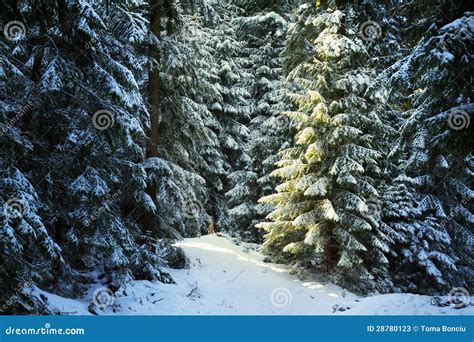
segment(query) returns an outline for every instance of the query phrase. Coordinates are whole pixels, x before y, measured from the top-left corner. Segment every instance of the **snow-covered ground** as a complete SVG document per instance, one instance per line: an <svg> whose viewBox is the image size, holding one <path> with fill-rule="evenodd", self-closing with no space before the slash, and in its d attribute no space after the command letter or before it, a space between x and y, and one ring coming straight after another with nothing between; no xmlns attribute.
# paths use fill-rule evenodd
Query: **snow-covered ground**
<svg viewBox="0 0 474 342"><path fill-rule="evenodd" d="M137 281L123 290L119 290L111 300L112 304L103 310L95 310L99 314L180 315L323 315L334 314L359 315L474 315L474 307L471 297L471 305L465 308L457 309L451 306L440 307L431 304L432 297L409 294L390 294L361 297L332 284L324 284L316 280L300 280L291 274L287 266L263 262L263 256L250 245L236 245L225 236L209 235L201 238L186 239L179 243L191 260L191 268L181 270L169 270L177 284L166 284L143 281ZM58 313L83 315L90 314L88 307L94 294L101 285L90 289L86 298L79 300L67 299L47 293L36 288L34 293L46 295L49 306Z"/></svg>

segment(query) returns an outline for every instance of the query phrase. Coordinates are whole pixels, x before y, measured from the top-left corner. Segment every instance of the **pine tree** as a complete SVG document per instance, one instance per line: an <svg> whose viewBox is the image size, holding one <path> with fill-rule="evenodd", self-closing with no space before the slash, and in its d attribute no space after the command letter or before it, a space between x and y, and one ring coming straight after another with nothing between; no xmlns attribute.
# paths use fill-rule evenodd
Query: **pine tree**
<svg viewBox="0 0 474 342"><path fill-rule="evenodd" d="M158 205L155 215L160 236L178 237L199 235L205 228L210 219L205 210L208 199L205 180L199 174L207 165L201 150L216 145L216 138L207 125L212 119L202 95L213 89L203 69L203 56L207 52L198 50L195 39L189 38L201 30L200 25L191 21L191 17L179 11L174 12L175 18L169 18L162 23L166 28L160 39L161 52L160 79L160 89L162 96L160 111L159 136L157 146L159 156L147 159L145 166L149 176L148 180L149 184L155 184Z"/></svg>
<svg viewBox="0 0 474 342"><path fill-rule="evenodd" d="M393 267L400 285L405 290L417 292L445 291L457 286L468 286L464 279L468 279L473 255L467 242L472 234L472 207L468 204L472 198L472 185L470 180L472 173L472 136L469 123L473 113L468 86L472 81L469 76L470 50L472 46L472 15L468 13L462 15L463 3L453 6L443 1L438 2L434 8L419 8L419 2L413 1L407 4L403 12L412 15L410 22L414 32L427 31L423 37L407 37L405 42L413 44L411 51L387 70L385 77L389 76L388 82L397 89L391 96L394 105L401 110L401 135L391 154L399 168L399 174L394 185L387 191L388 200L386 217L390 225L404 235L400 247L402 262L396 260ZM432 24L428 27L427 16ZM401 207L406 208L399 213Z"/></svg>
<svg viewBox="0 0 474 342"><path fill-rule="evenodd" d="M270 255L309 262L320 263L322 258L328 268L336 267L340 282L364 289L371 288L386 290L390 289L390 277L387 272L388 264L387 255L397 233L381 221L379 210L373 210L373 202L378 203L378 182L382 177L381 163L382 157L377 142L390 132L390 128L379 118L371 103L372 99L366 92L375 76L372 70L361 65L367 51L361 40L344 27L351 24L340 10L318 11L312 8L302 7L301 17L289 34L288 48L299 46L307 50L312 57L299 64L300 58L288 57L289 77L301 84L305 91L290 96L297 106L297 111L287 112L298 132L295 137L296 146L282 151L278 169L271 173L283 180L276 188L278 193L262 198L262 202L274 204L278 208L266 217L272 221L259 224L267 233L264 248ZM308 35L302 42L298 28L315 35L314 39ZM303 56L299 48L294 54ZM314 46L308 47L309 41L314 41ZM350 5L345 11L354 11Z"/></svg>
<svg viewBox="0 0 474 342"><path fill-rule="evenodd" d="M219 229L230 229L230 224L227 218L228 204L224 195L232 186L232 180L229 185L225 175L240 171L244 172L250 169L251 159L245 148L248 140L249 131L246 126L250 118L249 88L252 81L252 76L246 69L246 63L241 51L244 47L243 42L239 41L236 34L236 30L231 20L235 13L236 9L231 8L223 10L221 21L212 31L214 38L212 42L213 53L215 65L209 69L214 75L217 85L218 93L213 96L208 107L217 123L212 129L218 138L223 161L222 168L226 171L221 176L216 186L211 187L214 211L213 219Z"/></svg>
<svg viewBox="0 0 474 342"><path fill-rule="evenodd" d="M148 112L140 81L146 73L147 58L141 52L148 35L146 20L131 4L113 5L111 12L101 4L82 1L54 2L45 7L27 6L28 1L24 1L5 13L7 23L20 18L28 28L18 38L16 28L10 28L12 36L6 43L2 42L2 139L9 148L2 157L2 180L9 189L5 194L19 199L26 212L21 218L11 222L3 216L2 231L8 231L11 242L23 231L31 236L31 245L19 255L18 262L22 267L11 279L18 282L25 273L31 275L32 282L63 294L74 295L82 290L83 272L93 269L103 277L91 280L118 286L133 278L143 278L171 281L163 268L166 264L156 240L159 236L147 237L139 225L140 213L145 210L155 210L152 200L145 191L147 175L142 163L145 157L142 143L145 139L144 127ZM29 254L38 250L37 261L31 263ZM13 260L7 260L6 267L18 268ZM55 257L46 263L42 254ZM3 198L5 208L8 212L8 198ZM21 88L21 96L16 95Z"/></svg>
<svg viewBox="0 0 474 342"><path fill-rule="evenodd" d="M260 231L254 228L255 224L262 220L272 209L271 205L257 203L258 198L271 193L275 185L274 181L267 176L273 170L277 152L288 138L289 119L281 115L285 105L285 84L281 67L283 60L281 53L288 24L281 16L274 12L264 12L248 17L240 17L234 21L239 27L239 38L249 43L244 54L250 61L250 73L256 76L251 84L252 104L252 119L248 125L250 131L249 140L245 147L252 159L250 167L246 170L239 170L230 174L229 178L232 188L226 195L229 198L230 230L238 234L244 239L256 242L261 239Z"/></svg>

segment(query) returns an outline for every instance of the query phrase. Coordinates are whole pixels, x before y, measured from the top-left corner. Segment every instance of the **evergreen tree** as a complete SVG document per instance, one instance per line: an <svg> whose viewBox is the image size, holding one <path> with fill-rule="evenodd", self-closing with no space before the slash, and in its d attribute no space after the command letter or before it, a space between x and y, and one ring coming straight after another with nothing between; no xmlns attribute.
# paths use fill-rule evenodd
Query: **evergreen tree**
<svg viewBox="0 0 474 342"><path fill-rule="evenodd" d="M35 6L28 1L12 4L3 14L10 27L6 28L6 41L2 41L2 89L2 139L9 148L2 152L2 184L9 189L2 193L5 211L10 213L9 197L18 199L24 212L20 218L10 219L7 214L2 216L2 233L7 232L11 243L22 234L31 236L17 245L15 251L21 251L17 262L6 258L13 249L13 245L4 250L9 253L2 255L2 269L12 273L12 282L19 281L24 274L31 274L31 282L64 294L73 295L82 290L82 281L97 281L117 287L134 277L170 281L169 276L162 270L165 262L155 236L147 237L140 226L138 212L155 209L146 191L146 173L142 163L145 157L141 142L145 139L144 126L148 113L140 82L146 72L147 58L140 52L148 34L145 18L132 5L113 6L111 11L101 4L82 1L53 2L47 6ZM88 279L82 275L92 269L101 275L100 279ZM19 248L30 239L31 245L27 250ZM31 254L39 251L35 262L31 263ZM49 255L52 259L45 263L41 255Z"/></svg>
<svg viewBox="0 0 474 342"><path fill-rule="evenodd" d="M399 174L394 185L387 192L388 201L386 217L394 229L404 234L400 246L401 263L397 259L393 266L402 289L418 292L445 291L457 286L467 287L469 282L462 279L469 279L473 255L467 242L473 233L472 208L469 203L472 199L472 129L468 126L472 115L471 96L468 85L472 83L470 68L472 44L472 13L461 14L466 8L461 2L455 6L442 1L437 2L437 7L423 10L423 19L416 10L419 3L414 1L407 4L404 12L412 15L411 26L419 31L425 25L426 35L422 37L409 37L405 40L413 44L411 51L402 59L394 64L383 77L389 76L389 82L398 89L391 94L394 103L401 111L401 136L391 154L399 168ZM431 24L428 28L427 16Z"/></svg>
<svg viewBox="0 0 474 342"><path fill-rule="evenodd" d="M199 23L192 21L191 16L178 13L177 21L181 24L171 32L163 30L160 42L162 51L160 73L160 91L162 95L160 110L159 136L157 145L158 156L149 159L146 163L146 168L150 176L149 181L157 187L157 211L155 215L160 235L168 235L173 237L198 235L205 230L210 219L205 210L208 199L206 182L199 173L212 167L207 164L203 151L209 149L209 154L218 149L218 141L208 124L214 121L208 109L204 94L212 94L214 90L210 77L204 69L204 64L210 52L200 48L199 41L194 37L202 29ZM166 21L162 24L167 26Z"/></svg>
<svg viewBox="0 0 474 342"><path fill-rule="evenodd" d="M250 169L251 159L245 147L248 140L249 131L246 125L250 119L249 87L252 82L252 75L246 71L246 63L241 51L244 47L244 43L238 40L235 29L231 21L236 9L232 9L223 11L221 23L211 32L214 36L213 44L215 67L211 69L218 84L218 92L209 105L209 109L218 123L214 130L219 140L223 157L225 174L229 174L235 171L246 171ZM228 230L230 226L227 217L227 204L223 195L232 187L224 176L219 180L218 187L214 187L213 201L215 209L214 219L218 227Z"/></svg>
<svg viewBox="0 0 474 342"><path fill-rule="evenodd" d="M268 217L272 222L258 224L267 231L264 247L267 252L274 256L319 263L322 258L328 268L336 267L339 281L361 289L374 288L387 291L391 287L387 255L397 233L382 222L378 210L370 210L372 201L378 199L377 183L382 177L381 163L382 157L377 142L391 131L377 114L371 103L374 96L366 93L375 75L372 69L361 66L367 52L361 40L344 27L351 24L340 10L317 11L316 9L303 7L299 23L289 33L289 47L301 45L310 50L311 58L300 64L293 64L297 59L289 59L289 65L296 65L289 74L291 78L301 84L305 92L290 95L299 110L286 113L295 124L295 128L298 132L295 137L296 146L282 151L278 167L272 174L282 179L276 194L264 197L261 201L274 204L278 207ZM301 42L297 28L302 27L303 31L314 33L316 39L306 36L307 42ZM345 10L350 13L356 8L349 6ZM310 49L307 45L309 40L315 43Z"/></svg>
<svg viewBox="0 0 474 342"><path fill-rule="evenodd" d="M229 198L230 230L237 233L246 240L257 241L261 240L261 234L254 226L266 216L272 209L271 205L257 203L259 198L272 192L276 182L268 176L273 170L277 152L288 138L289 119L281 114L285 106L285 83L281 68L283 60L281 53L288 24L282 17L274 12L263 12L253 16L236 18L235 22L239 27L239 38L249 43L244 54L250 61L250 73L256 76L251 84L252 104L252 119L248 125L250 132L249 140L245 147L252 159L250 167L246 170L239 170L229 175L232 189L225 195Z"/></svg>

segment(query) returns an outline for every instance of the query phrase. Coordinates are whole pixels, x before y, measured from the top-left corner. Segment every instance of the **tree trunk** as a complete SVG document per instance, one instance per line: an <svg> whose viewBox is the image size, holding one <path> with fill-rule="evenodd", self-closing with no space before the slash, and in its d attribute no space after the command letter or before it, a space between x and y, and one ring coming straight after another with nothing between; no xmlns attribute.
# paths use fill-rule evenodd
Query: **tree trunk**
<svg viewBox="0 0 474 342"><path fill-rule="evenodd" d="M153 62L149 72L148 89L148 94L150 113L150 130L146 148L146 157L149 158L158 156L158 143L159 133L160 111L160 70L159 65L155 64L160 62L160 52L159 47L155 44L151 44L149 50L150 56ZM150 30L158 39L161 34L160 29L161 19L161 15L160 11L161 7L161 0L150 0ZM155 235L157 231L155 215L147 211L143 216L143 227L146 233ZM148 194L156 205L156 201L157 191L156 184L149 184L146 190Z"/></svg>
<svg viewBox="0 0 474 342"><path fill-rule="evenodd" d="M332 223L328 223L327 225L328 229L327 232L327 236L325 245L326 267L327 274L328 273L332 272L331 271L332 266L337 255L336 242L333 233L334 228L334 224Z"/></svg>
<svg viewBox="0 0 474 342"><path fill-rule="evenodd" d="M151 123L150 134L147 149L147 157L154 157L158 156L158 139L159 129L158 129L160 118L160 71L158 65L153 65L149 72L148 92L150 111L150 119ZM160 28L161 19L160 12L160 4L161 0L153 0L149 2L151 7L150 20L150 30L158 39L161 35ZM155 44L151 44L150 49L150 57L159 64L160 61L160 52L158 46Z"/></svg>

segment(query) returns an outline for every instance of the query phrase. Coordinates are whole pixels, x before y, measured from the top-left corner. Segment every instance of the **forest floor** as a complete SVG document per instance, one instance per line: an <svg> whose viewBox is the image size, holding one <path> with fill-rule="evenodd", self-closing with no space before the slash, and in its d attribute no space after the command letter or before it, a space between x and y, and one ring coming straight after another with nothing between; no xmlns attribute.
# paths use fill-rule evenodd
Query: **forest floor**
<svg viewBox="0 0 474 342"><path fill-rule="evenodd" d="M457 309L451 306L438 307L432 304L432 297L412 294L389 294L361 297L332 284L319 281L316 276L311 279L302 280L291 274L288 266L264 262L264 256L258 252L258 245L242 243L238 245L225 236L209 235L204 237L185 239L177 244L183 248L190 260L189 269L169 270L176 284L167 284L145 281L136 281L125 289L117 291L112 305L102 310L95 310L99 314L164 315L329 315L333 314L362 315L474 315L473 301L467 308ZM92 286L84 299L68 299L45 292L37 288L33 290L35 294L46 296L48 305L53 312L63 314L90 315L88 308L95 290L102 285Z"/></svg>

